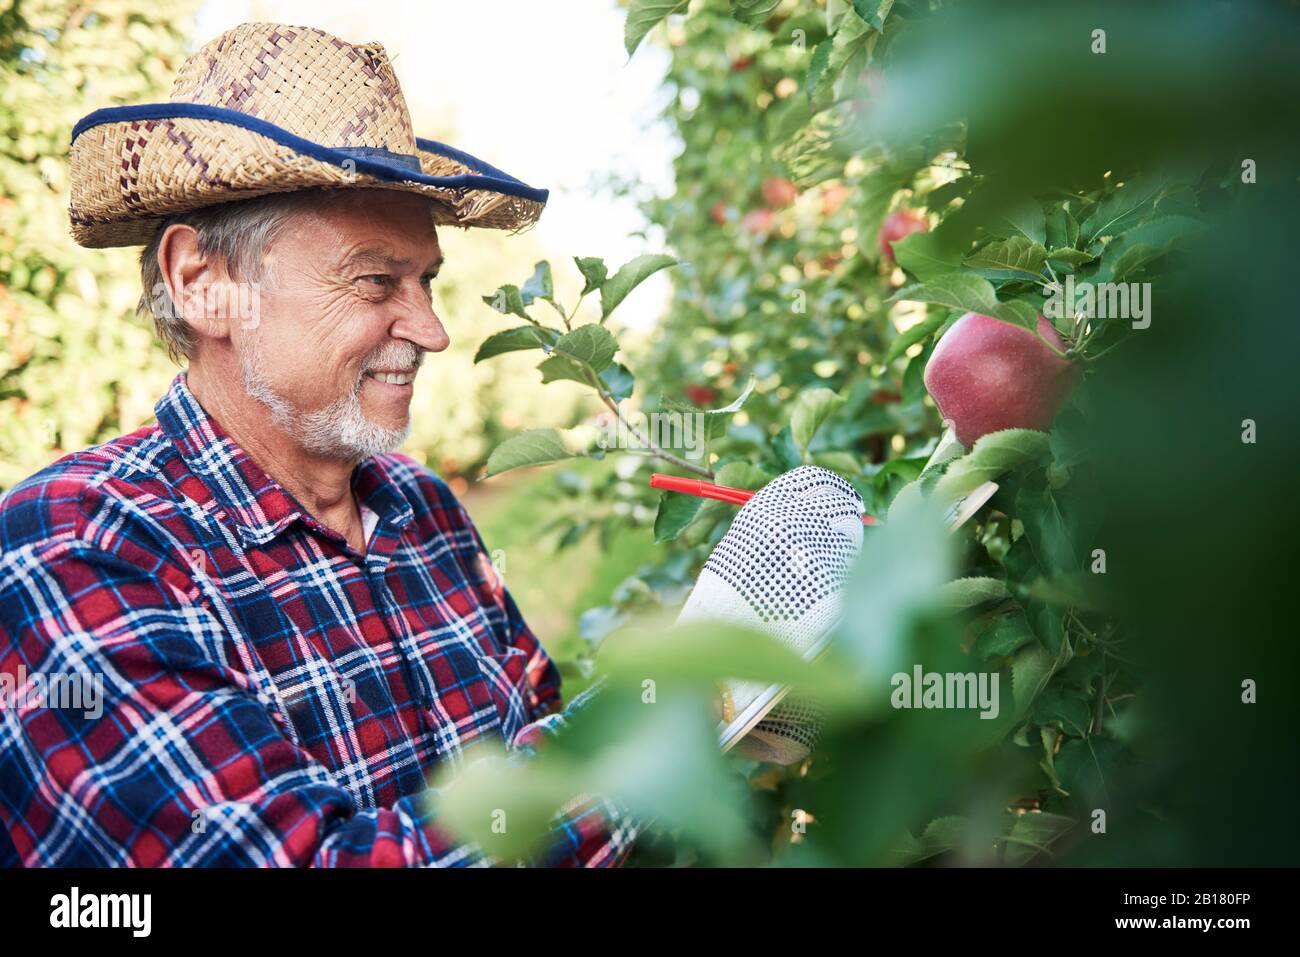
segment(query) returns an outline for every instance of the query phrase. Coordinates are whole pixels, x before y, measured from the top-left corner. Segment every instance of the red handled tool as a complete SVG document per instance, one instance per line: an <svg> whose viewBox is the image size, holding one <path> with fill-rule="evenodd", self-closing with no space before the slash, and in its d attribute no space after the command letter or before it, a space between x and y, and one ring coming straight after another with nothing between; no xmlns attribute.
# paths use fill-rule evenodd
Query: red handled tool
<svg viewBox="0 0 1300 957"><path fill-rule="evenodd" d="M717 500L741 506L754 495L754 491L723 486L699 480L679 477L660 473L653 473L650 478L650 484L652 488L677 492L698 497ZM872 516L863 514L863 523L867 525L879 525L879 520Z"/></svg>

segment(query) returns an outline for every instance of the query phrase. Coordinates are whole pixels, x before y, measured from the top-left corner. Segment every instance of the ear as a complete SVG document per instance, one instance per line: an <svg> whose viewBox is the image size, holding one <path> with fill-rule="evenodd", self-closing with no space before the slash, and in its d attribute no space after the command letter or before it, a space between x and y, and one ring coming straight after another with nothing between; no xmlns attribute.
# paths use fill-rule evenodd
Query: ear
<svg viewBox="0 0 1300 957"><path fill-rule="evenodd" d="M239 318L230 306L237 306L240 301L236 284L232 281L222 257L201 251L196 230L189 225L173 224L163 233L158 250L158 265L168 293L180 317L185 320L196 338L229 339L232 324Z"/></svg>

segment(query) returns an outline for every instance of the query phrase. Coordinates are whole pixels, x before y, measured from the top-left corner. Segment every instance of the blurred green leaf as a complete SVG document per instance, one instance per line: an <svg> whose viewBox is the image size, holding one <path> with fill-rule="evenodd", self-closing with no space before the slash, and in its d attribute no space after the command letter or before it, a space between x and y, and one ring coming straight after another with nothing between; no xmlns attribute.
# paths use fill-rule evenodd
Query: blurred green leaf
<svg viewBox="0 0 1300 957"><path fill-rule="evenodd" d="M954 609L963 609L995 600L1000 600L1009 597L1005 583L998 579L977 576L957 579L942 586L937 593L937 601L940 605Z"/></svg>
<svg viewBox="0 0 1300 957"><path fill-rule="evenodd" d="M821 427L844 403L844 399L832 390L824 388L816 388L803 391L796 397L790 423L792 437L799 448L805 454L814 436Z"/></svg>
<svg viewBox="0 0 1300 957"><path fill-rule="evenodd" d="M648 33L671 14L685 12L689 6L689 0L629 0L624 30L624 43L627 54L631 56Z"/></svg>

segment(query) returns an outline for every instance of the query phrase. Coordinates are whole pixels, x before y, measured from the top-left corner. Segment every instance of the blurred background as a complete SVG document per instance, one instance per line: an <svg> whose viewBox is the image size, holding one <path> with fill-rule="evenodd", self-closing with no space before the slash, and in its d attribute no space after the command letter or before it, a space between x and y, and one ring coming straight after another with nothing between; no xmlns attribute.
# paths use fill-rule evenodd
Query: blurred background
<svg viewBox="0 0 1300 957"><path fill-rule="evenodd" d="M451 267L434 291L453 343L418 379L409 452L449 481L469 507L523 612L564 671L568 698L606 669L615 688L525 782L505 775L472 782L474 800L550 801L558 781L610 791L661 823L635 851L634 864L1295 864L1297 851L1293 573L1297 424L1293 261L1300 207L1300 46L1295 2L1028 3L985 0L640 0L196 3L0 1L0 491L62 455L141 426L176 371L134 310L139 284L135 250L80 250L67 236L67 155L71 125L97 107L166 99L178 63L201 42L246 19L301 23L387 47L421 135L452 143L552 193L540 225L523 235L444 232ZM755 488L798 464L818 464L849 479L887 529L869 538L837 649L838 677L772 661L750 677L810 682L835 706L823 747L789 769L718 757L703 702L720 666L687 638L656 626L623 664L600 665L602 650L675 613L734 510L651 492L650 471L683 471L667 459L588 449L544 468L493 468L490 456L523 429L589 426L606 404L577 381L542 382L533 351L475 359L485 338L520 324L483 300L549 261L555 298L584 322L604 317L572 257L601 257L610 270L650 252L678 260L639 283L609 318L627 409L713 410L707 471L720 483ZM953 540L890 510L902 489L915 487L943 428L921 376L940 336L967 309L1041 310L1046 278L1151 283L1152 325L1139 333L1127 322L1056 323L1088 373L1045 443L1000 466L1000 494ZM889 674L917 666L940 671L994 670L1003 677L1003 717L887 709ZM635 695L647 671L663 677L650 720ZM710 647L743 651L747 637L721 635Z"/></svg>

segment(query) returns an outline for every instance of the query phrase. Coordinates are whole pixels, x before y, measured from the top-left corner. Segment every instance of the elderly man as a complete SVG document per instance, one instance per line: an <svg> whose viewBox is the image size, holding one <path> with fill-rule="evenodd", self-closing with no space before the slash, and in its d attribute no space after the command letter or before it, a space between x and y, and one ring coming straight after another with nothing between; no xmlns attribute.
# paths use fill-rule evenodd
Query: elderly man
<svg viewBox="0 0 1300 957"><path fill-rule="evenodd" d="M499 738L525 753L563 722L558 673L496 574L471 519L442 481L396 449L408 434L413 380L449 342L430 291L443 265L435 224L519 229L537 219L546 195L457 150L413 137L403 97L381 47L356 46L309 28L250 23L207 44L183 65L169 103L97 111L74 129L71 215L74 238L87 246L140 245L145 298L164 343L188 364L156 406L157 423L60 461L15 487L0 503L0 670L24 688L62 676L94 676L81 708L16 705L0 711L0 863L35 865L413 865L485 863L484 854L440 830L428 774L478 739ZM551 842L536 863L608 867L624 860L638 829L609 801L586 797L557 814ZM717 562L688 612L758 618ZM735 705L730 740L754 728L759 741L775 690L755 686ZM791 488L764 491L777 505L830 490L824 476L790 473ZM839 479L830 494L861 540L861 501ZM784 730L775 714L766 731L779 744Z"/></svg>
<svg viewBox="0 0 1300 957"><path fill-rule="evenodd" d="M13 675L93 674L103 691L96 708L5 708L0 736L0 863L73 865L412 865L474 862L483 856L439 831L425 781L430 770L484 735L514 741L559 707L559 674L495 574L476 529L445 484L408 457L391 453L408 434L412 386L426 356L449 345L429 290L443 264L435 223L516 229L535 221L547 196L453 148L413 137L403 96L381 46L354 46L316 30L250 23L204 46L182 66L170 103L102 110L77 124L72 155L73 237L88 246L140 245L146 298L165 344L188 364L156 407L157 424L62 460L10 491L0 514L0 665ZM612 806L591 800L560 818L545 863L600 866L620 863L636 834Z"/></svg>

